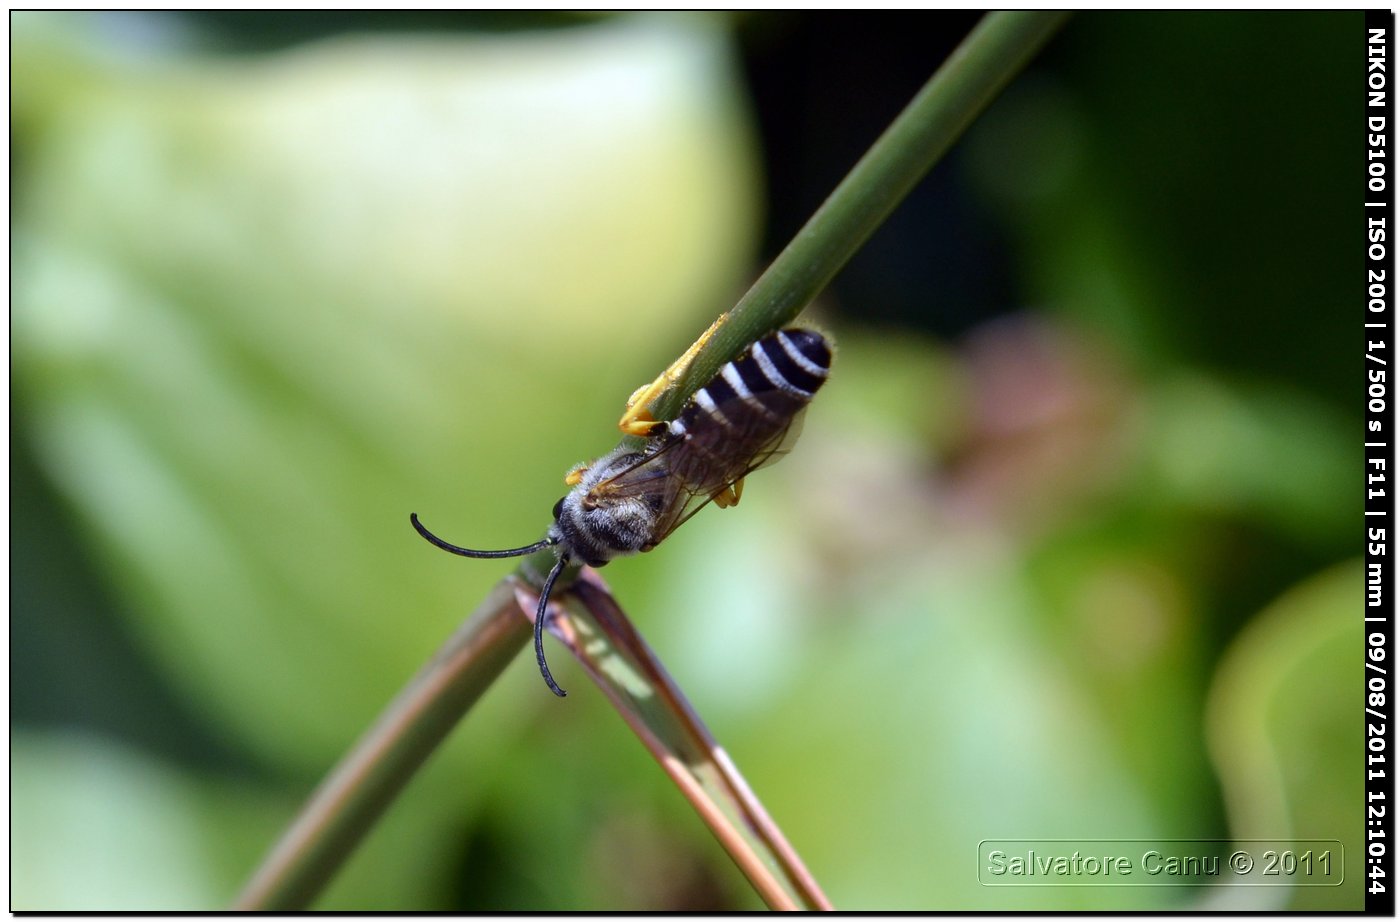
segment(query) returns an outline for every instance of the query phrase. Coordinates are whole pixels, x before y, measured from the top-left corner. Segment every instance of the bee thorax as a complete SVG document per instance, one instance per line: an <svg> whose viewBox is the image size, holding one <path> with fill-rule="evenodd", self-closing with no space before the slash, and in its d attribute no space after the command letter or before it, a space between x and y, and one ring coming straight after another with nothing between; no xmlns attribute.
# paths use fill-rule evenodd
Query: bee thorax
<svg viewBox="0 0 1400 922"><path fill-rule="evenodd" d="M601 566L616 557L632 555L650 547L655 528L657 513L655 498L647 495L598 497L593 491L597 485L609 479L617 472L635 463L640 456L636 452L620 453L604 458L590 467L581 481L560 503L557 517L550 529L550 535L556 539L564 552L591 566Z"/></svg>

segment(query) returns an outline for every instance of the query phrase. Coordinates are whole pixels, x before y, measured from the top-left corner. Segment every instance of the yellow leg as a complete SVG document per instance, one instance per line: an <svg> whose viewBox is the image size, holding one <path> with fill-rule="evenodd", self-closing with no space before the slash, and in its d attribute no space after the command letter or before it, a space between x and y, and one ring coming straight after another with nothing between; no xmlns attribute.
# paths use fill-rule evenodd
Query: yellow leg
<svg viewBox="0 0 1400 922"><path fill-rule="evenodd" d="M589 466L588 462L576 466L567 473L564 479L565 484L569 486L574 486L580 483Z"/></svg>
<svg viewBox="0 0 1400 922"><path fill-rule="evenodd" d="M728 313L720 316L686 351L653 381L638 388L626 402L625 411L617 426L624 434L644 437L650 435L657 422L650 413L649 406L663 392L677 382L703 346L727 319Z"/></svg>
<svg viewBox="0 0 1400 922"><path fill-rule="evenodd" d="M721 508L728 508L737 505L742 495L744 479L742 478L725 488L713 496L714 502Z"/></svg>

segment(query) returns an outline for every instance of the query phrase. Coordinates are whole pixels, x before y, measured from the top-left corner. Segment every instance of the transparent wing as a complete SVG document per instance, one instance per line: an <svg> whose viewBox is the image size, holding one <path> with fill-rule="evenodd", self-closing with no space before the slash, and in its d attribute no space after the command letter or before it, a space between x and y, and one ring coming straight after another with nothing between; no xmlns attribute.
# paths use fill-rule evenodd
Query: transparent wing
<svg viewBox="0 0 1400 922"><path fill-rule="evenodd" d="M727 481L711 491L691 491L684 502L666 507L666 513L658 519L656 543L671 533L721 493L756 470L774 463L790 451L800 430L800 420L798 420L775 438L773 447L761 452L753 458L747 466L732 473Z"/></svg>
<svg viewBox="0 0 1400 922"><path fill-rule="evenodd" d="M722 492L757 469L773 463L790 451L800 433L805 402L794 399L790 407L782 405L763 411L738 398L719 404L716 414L696 416L686 439L663 434L662 443L631 466L593 488L590 495L600 505L616 499L651 496L658 512L650 545L657 544Z"/></svg>

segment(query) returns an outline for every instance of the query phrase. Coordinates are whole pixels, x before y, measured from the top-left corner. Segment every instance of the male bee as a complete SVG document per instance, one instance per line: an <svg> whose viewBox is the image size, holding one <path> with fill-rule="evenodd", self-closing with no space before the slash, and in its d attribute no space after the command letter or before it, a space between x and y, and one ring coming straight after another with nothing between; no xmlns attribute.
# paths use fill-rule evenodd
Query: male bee
<svg viewBox="0 0 1400 922"><path fill-rule="evenodd" d="M652 422L638 397L678 378L676 365L633 397L619 427L628 432L645 433L647 441L639 450L621 446L587 466L573 470L566 479L574 488L556 503L546 538L523 548L481 552L449 544L429 531L411 514L412 524L425 539L451 553L477 558L519 557L553 546L559 557L544 582L534 623L535 652L543 678L556 696L566 695L549 672L541 639L550 594L558 576L572 560L599 568L614 558L651 550L712 499L723 508L738 503L745 475L778 459L790 449L798 434L802 412L826 379L832 358L829 343L820 333L793 327L761 337L692 396L672 422ZM678 363L689 360L719 322Z"/></svg>

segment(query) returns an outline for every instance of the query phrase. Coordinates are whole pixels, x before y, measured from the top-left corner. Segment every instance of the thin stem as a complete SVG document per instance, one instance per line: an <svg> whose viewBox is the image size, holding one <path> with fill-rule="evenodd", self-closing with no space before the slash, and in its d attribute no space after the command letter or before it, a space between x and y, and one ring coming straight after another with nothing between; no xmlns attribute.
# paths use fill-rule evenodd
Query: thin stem
<svg viewBox="0 0 1400 922"><path fill-rule="evenodd" d="M258 911L299 910L310 904L421 765L517 653L529 636L529 625L519 612L513 579L500 581L476 610L394 700L317 789L240 894L233 908Z"/></svg>
<svg viewBox="0 0 1400 922"><path fill-rule="evenodd" d="M1068 13L1048 11L990 13L983 19L887 129L733 309L678 382L651 405L654 417L665 420L674 418L694 390L717 374L721 366L753 341L793 320L820 292L985 107L1065 21Z"/></svg>
<svg viewBox="0 0 1400 922"><path fill-rule="evenodd" d="M597 683L629 726L682 792L771 909L831 910L831 903L736 768L595 572L584 568L567 604L567 616L555 628L556 635Z"/></svg>

